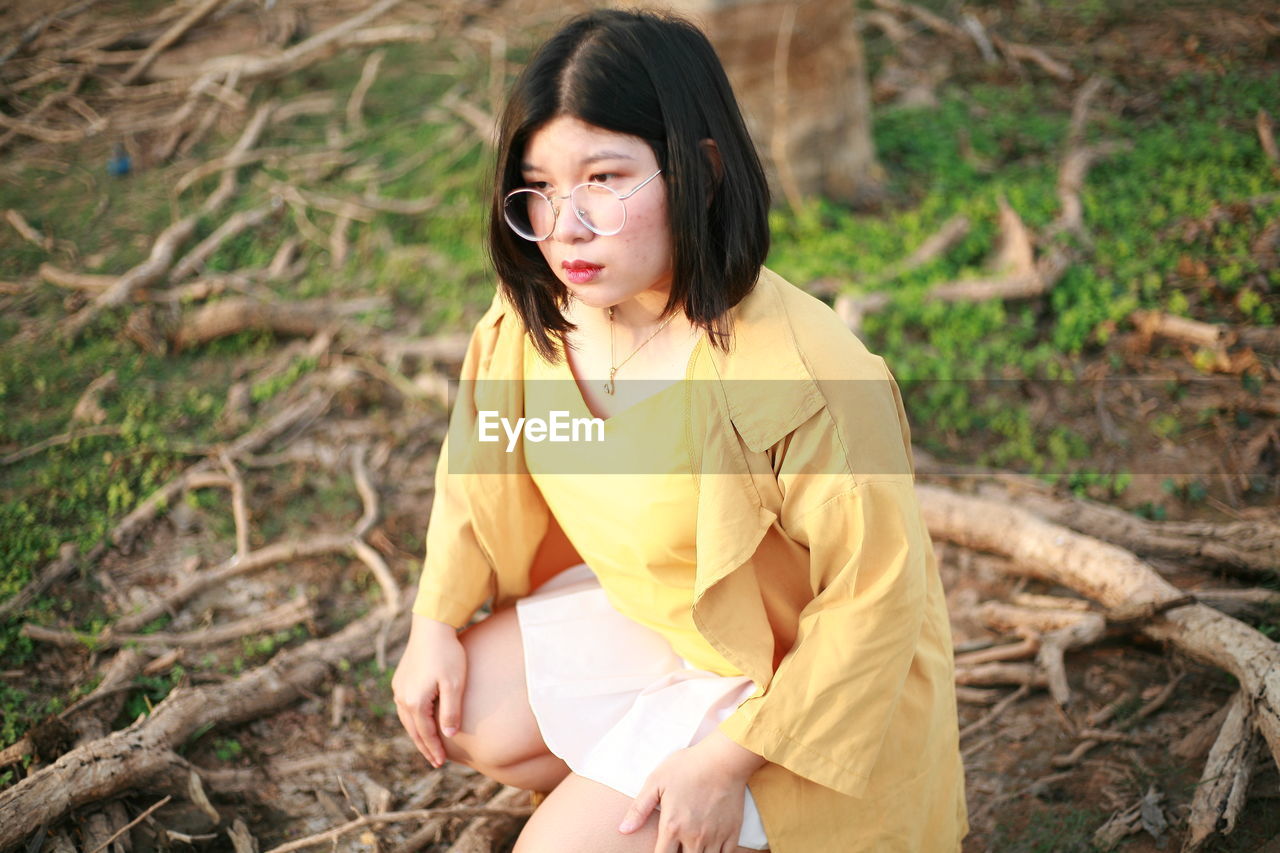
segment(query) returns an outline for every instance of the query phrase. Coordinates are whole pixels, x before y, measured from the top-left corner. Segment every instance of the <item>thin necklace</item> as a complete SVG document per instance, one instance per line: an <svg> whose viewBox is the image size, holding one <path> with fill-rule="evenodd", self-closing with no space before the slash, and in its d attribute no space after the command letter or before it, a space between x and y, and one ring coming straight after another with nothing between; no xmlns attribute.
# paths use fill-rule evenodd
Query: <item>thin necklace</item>
<svg viewBox="0 0 1280 853"><path fill-rule="evenodd" d="M604 391L611 396L615 393L616 387L614 377L618 370L628 362L635 354L655 337L675 317L674 313L659 325L651 335L639 345L620 363L616 363L616 358L614 346L614 308L609 306L608 311L610 323L611 353L611 366L609 380L603 386Z"/></svg>

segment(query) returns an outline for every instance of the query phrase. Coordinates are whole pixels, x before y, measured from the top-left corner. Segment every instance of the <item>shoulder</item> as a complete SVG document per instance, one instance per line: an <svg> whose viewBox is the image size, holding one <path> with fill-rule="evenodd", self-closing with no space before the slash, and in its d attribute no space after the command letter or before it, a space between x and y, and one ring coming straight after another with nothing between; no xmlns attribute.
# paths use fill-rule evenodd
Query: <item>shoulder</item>
<svg viewBox="0 0 1280 853"><path fill-rule="evenodd" d="M759 284L770 287L775 293L785 319L790 328L792 342L815 379L884 379L888 372L884 359L871 351L847 326L830 306L770 270L764 269Z"/></svg>
<svg viewBox="0 0 1280 853"><path fill-rule="evenodd" d="M466 379L483 378L487 376L509 377L515 375L521 368L523 361L524 328L519 313L510 305L499 286L495 292L488 308L477 322L472 331L461 378Z"/></svg>
<svg viewBox="0 0 1280 853"><path fill-rule="evenodd" d="M818 402L807 417L798 419L786 440L777 447L781 452L775 463L779 472L833 474L848 487L878 479L910 481L913 469L910 452L910 432L899 387L884 359L868 349L829 306L770 271L758 284L771 289L777 306L776 323L786 324L788 334L776 338L792 347L804 376L800 381L809 384Z"/></svg>

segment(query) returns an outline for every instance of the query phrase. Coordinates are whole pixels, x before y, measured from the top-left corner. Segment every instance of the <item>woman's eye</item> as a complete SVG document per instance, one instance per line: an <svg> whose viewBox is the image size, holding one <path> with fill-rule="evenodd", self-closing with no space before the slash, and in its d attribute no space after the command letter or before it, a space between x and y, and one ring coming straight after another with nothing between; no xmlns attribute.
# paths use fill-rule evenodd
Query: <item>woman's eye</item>
<svg viewBox="0 0 1280 853"><path fill-rule="evenodd" d="M590 176L588 182L593 183L606 183L611 179L617 176L613 173L599 173Z"/></svg>

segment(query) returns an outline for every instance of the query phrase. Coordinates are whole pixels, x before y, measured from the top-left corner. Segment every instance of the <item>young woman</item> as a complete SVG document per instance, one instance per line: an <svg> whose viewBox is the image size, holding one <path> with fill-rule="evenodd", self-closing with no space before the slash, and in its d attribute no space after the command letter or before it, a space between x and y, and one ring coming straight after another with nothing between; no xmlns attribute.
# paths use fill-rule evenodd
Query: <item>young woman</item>
<svg viewBox="0 0 1280 853"><path fill-rule="evenodd" d="M950 631L934 554L914 496L908 425L894 378L826 306L766 270L768 190L727 80L708 40L686 21L652 14L608 11L575 18L541 48L516 83L501 123L489 240L500 289L473 333L439 470L411 636L392 683L401 721L430 764L459 760L506 784L549 793L517 839L516 853L713 853L766 849L782 853L957 850L968 827L958 740ZM486 600L493 614L465 628Z"/></svg>

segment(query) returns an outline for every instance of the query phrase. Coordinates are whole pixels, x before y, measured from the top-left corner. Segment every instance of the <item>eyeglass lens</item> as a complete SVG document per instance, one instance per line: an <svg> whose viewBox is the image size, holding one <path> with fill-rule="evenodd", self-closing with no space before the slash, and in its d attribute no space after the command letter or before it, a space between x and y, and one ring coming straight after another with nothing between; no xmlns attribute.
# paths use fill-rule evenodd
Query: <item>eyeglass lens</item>
<svg viewBox="0 0 1280 853"><path fill-rule="evenodd" d="M597 235L608 236L618 233L623 227L626 215L624 203L612 189L598 184L582 184L574 189L568 202L580 221ZM506 201L505 212L508 223L520 236L530 240L543 240L550 236L554 228L556 216L552 203L543 195L534 190L515 190Z"/></svg>

